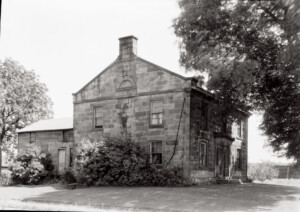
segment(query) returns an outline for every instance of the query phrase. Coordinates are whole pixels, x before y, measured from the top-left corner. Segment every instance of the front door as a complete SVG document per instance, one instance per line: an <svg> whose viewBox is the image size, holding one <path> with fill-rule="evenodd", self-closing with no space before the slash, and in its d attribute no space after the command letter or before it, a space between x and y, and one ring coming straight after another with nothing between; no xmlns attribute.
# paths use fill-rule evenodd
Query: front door
<svg viewBox="0 0 300 212"><path fill-rule="evenodd" d="M217 146L216 153L216 177L223 178L228 177L229 171L229 164L228 157L229 153L228 148L227 146Z"/></svg>
<svg viewBox="0 0 300 212"><path fill-rule="evenodd" d="M64 149L60 149L58 150L59 156L59 162L58 171L60 175L65 169L66 167L66 150Z"/></svg>

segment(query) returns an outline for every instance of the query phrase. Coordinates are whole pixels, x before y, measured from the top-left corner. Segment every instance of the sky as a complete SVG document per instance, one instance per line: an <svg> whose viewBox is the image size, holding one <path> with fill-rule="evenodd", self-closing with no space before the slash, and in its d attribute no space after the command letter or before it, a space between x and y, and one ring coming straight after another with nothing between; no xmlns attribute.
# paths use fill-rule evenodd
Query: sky
<svg viewBox="0 0 300 212"><path fill-rule="evenodd" d="M190 76L179 63L179 40L173 32L172 20L180 14L180 9L176 0L65 0L2 0L0 51L0 60L10 57L20 63L28 70L34 70L40 77L40 81L46 84L49 90L48 94L53 102L54 118L71 117L73 112L72 93L76 92L117 58L119 51L119 42L118 38L134 34L138 39L138 56L179 74ZM249 162L274 161L281 163L286 163L286 159L276 157L270 148L265 147L266 139L258 128L261 121L261 116L254 114L249 118L249 142L248 146Z"/></svg>

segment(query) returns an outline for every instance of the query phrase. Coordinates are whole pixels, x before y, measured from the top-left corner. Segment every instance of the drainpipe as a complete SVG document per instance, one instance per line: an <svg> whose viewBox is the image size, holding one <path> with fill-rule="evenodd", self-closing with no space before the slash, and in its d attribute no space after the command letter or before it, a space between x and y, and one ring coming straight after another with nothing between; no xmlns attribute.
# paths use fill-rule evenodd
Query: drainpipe
<svg viewBox="0 0 300 212"><path fill-rule="evenodd" d="M165 167L167 167L173 158L175 154L178 140L178 137L180 126L181 121L184 107L186 97L185 99L185 96L183 102L182 106L180 118L177 131L175 142L172 155L169 160Z"/></svg>

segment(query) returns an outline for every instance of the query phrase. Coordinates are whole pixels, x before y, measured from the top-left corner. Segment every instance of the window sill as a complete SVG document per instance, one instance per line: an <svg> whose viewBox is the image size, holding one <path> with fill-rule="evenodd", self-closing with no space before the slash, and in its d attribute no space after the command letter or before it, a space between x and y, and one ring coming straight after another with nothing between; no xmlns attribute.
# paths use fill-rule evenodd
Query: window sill
<svg viewBox="0 0 300 212"><path fill-rule="evenodd" d="M164 125L149 125L149 128L164 128Z"/></svg>
<svg viewBox="0 0 300 212"><path fill-rule="evenodd" d="M199 166L198 169L201 170L207 170L208 172L209 168L206 166Z"/></svg>

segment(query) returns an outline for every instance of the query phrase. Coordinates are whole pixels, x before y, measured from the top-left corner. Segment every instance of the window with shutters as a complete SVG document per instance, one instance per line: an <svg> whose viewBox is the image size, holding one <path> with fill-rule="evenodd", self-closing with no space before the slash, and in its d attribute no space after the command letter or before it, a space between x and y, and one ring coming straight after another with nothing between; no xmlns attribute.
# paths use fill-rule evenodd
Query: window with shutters
<svg viewBox="0 0 300 212"><path fill-rule="evenodd" d="M158 165L162 164L162 141L152 141L150 142L151 146L150 148L151 154L150 154L151 156L151 163L154 164Z"/></svg>
<svg viewBox="0 0 300 212"><path fill-rule="evenodd" d="M102 108L100 107L95 107L94 110L94 124L95 128L98 128L103 129L103 115Z"/></svg>
<svg viewBox="0 0 300 212"><path fill-rule="evenodd" d="M162 102L158 101L153 101L152 103L151 101L150 116L150 126L155 127L162 127L163 125L163 115Z"/></svg>

